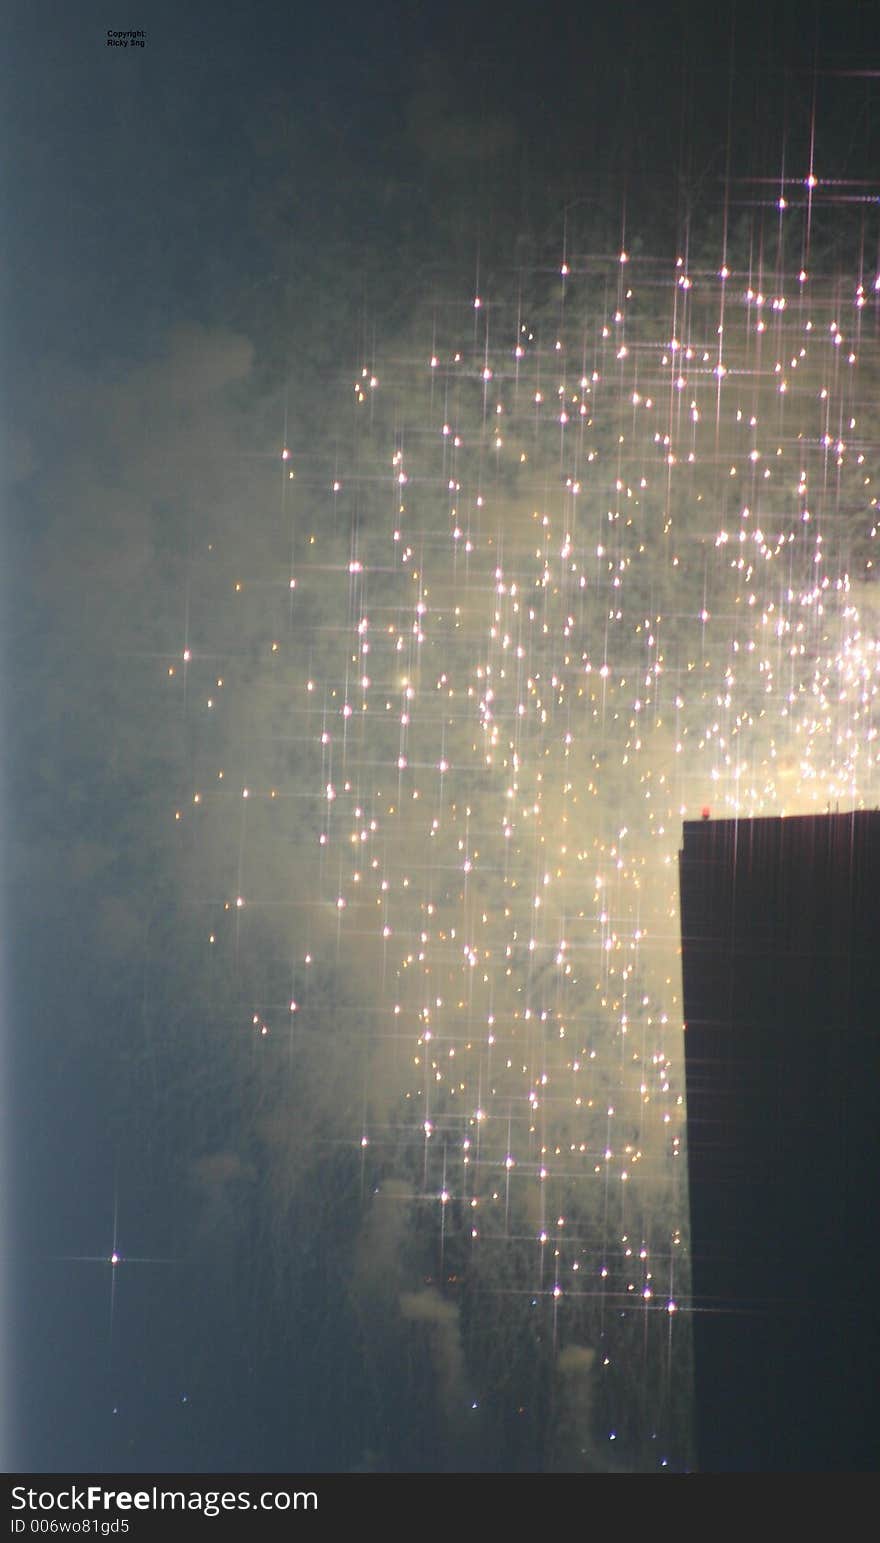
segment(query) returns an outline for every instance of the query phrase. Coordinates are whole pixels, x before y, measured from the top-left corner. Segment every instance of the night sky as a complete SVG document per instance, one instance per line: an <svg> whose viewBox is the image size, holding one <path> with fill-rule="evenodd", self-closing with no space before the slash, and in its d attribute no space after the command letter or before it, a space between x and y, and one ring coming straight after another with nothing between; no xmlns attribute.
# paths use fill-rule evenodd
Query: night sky
<svg viewBox="0 0 880 1543"><path fill-rule="evenodd" d="M684 1082L675 854L684 818L876 805L879 608L873 579L878 451L878 29L870 4L452 6L150 3L135 15L98 5L11 4L3 53L3 867L7 1281L5 1467L46 1472L683 1471L693 1466ZM107 48L107 27L144 29L145 48Z"/></svg>

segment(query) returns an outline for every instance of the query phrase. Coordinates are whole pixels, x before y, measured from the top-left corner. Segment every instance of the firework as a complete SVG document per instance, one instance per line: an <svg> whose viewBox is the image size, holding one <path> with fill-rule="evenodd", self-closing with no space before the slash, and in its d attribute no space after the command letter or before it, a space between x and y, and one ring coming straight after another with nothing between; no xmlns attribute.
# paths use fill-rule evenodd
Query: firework
<svg viewBox="0 0 880 1543"><path fill-rule="evenodd" d="M229 958L252 1050L290 1078L315 1065L314 1142L347 1144L361 1167L365 1228L384 1197L398 1216L386 1297L409 1328L447 1344L444 1407L471 1411L486 1451L515 1450L497 1431L520 1421L518 1454L537 1467L680 1466L687 1464L688 1286L677 856L683 818L796 812L876 801L878 653L873 582L876 450L868 416L877 360L874 275L815 276L778 258L769 266L581 255L566 249L555 273L516 274L475 295L426 299L410 331L346 376L324 437L299 440L293 424L279 450L281 489L265 554L204 583L204 639L188 642L182 671L198 746L183 823L213 818L213 850L228 854L207 945ZM274 974L247 966L249 925L268 915L285 944ZM234 764L218 764L208 721L225 713L236 724ZM230 611L249 644L237 652L226 643ZM819 194L809 178L804 219Z"/></svg>

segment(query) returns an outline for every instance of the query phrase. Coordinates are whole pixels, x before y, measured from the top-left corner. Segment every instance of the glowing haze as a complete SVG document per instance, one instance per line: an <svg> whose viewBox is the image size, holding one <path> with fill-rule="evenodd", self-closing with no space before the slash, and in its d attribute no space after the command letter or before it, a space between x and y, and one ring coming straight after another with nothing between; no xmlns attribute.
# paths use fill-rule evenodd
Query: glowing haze
<svg viewBox="0 0 880 1543"><path fill-rule="evenodd" d="M428 298L410 329L345 362L319 437L279 423L274 504L228 547L208 516L192 536L187 585L188 634L166 676L189 722L191 755L176 819L208 919L196 946L227 961L217 980L238 982L228 1033L249 1035L269 1087L311 1080L306 1124L277 1096L263 1123L276 1182L309 1152L348 1147L361 1166L363 1234L353 1291L384 1307L372 1321L422 1337L435 1364L441 1424L463 1462L517 1449L525 1466L678 1468L688 1462L687 1200L676 863L682 819L873 805L877 798L876 449L868 414L876 390L877 298L873 270L818 276L784 253L783 220L807 220L817 190L811 178L778 206L779 240L772 258L702 264L562 250L556 272L514 272L483 290ZM276 941L273 970L247 962L267 927ZM519 1423L530 1432L519 1446L491 1431Z"/></svg>

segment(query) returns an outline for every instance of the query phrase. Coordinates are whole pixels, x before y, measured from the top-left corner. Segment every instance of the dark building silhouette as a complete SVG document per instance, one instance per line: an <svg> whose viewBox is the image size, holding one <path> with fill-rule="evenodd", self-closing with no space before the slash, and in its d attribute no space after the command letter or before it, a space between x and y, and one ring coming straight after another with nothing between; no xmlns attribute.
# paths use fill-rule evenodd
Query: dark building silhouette
<svg viewBox="0 0 880 1543"><path fill-rule="evenodd" d="M880 1297L878 1091L880 1028L880 812L788 818L686 822L680 862L689 1172L691 1197L698 1466L707 1471L871 1471L877 1467Z"/></svg>

